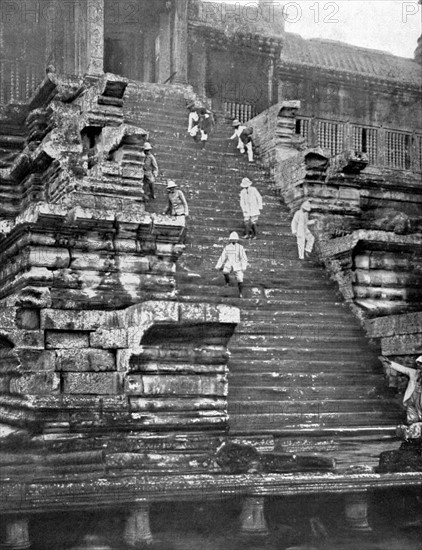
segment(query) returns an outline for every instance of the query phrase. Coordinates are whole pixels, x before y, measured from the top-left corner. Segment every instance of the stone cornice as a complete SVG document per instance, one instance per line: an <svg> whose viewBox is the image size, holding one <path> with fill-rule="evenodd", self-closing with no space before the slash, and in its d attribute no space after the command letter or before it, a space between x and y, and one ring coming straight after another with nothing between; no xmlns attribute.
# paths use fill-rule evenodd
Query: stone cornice
<svg viewBox="0 0 422 550"><path fill-rule="evenodd" d="M399 81L394 79L380 78L374 76L362 74L344 70L334 69L330 69L312 64L300 63L293 63L289 61L281 59L278 63L278 68L279 76L286 75L297 75L302 77L304 72L318 72L319 79L335 80L365 88L377 86L377 91L385 91L389 92L396 90L408 91L415 94L421 94L421 87L408 82Z"/></svg>
<svg viewBox="0 0 422 550"><path fill-rule="evenodd" d="M281 38L249 33L238 33L229 35L217 29L205 26L199 23L189 22L189 32L199 34L208 41L208 46L216 46L220 48L246 47L267 54L274 56L278 55L281 50L283 42Z"/></svg>

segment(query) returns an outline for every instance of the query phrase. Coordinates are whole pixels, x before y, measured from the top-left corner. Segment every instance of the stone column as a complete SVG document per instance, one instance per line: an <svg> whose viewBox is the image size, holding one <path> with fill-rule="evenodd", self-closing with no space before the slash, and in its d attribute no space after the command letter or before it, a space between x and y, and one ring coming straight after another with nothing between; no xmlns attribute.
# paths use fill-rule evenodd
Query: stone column
<svg viewBox="0 0 422 550"><path fill-rule="evenodd" d="M87 0L87 64L86 73L90 75L99 75L103 73L104 59L104 0Z"/></svg>
<svg viewBox="0 0 422 550"><path fill-rule="evenodd" d="M172 74L172 67L171 52L172 48L171 43L171 15L169 11L160 12L159 38L160 36L160 56L159 69L157 77L157 82L162 83L166 82Z"/></svg>
<svg viewBox="0 0 422 550"><path fill-rule="evenodd" d="M247 534L260 535L264 535L268 534L268 529L265 518L264 511L264 497L247 497L244 502L240 518L241 522L241 532Z"/></svg>
<svg viewBox="0 0 422 550"><path fill-rule="evenodd" d="M147 503L137 504L136 508L131 511L127 519L124 531L124 541L131 547L135 547L139 544L151 544L153 540L149 522L149 504Z"/></svg>
<svg viewBox="0 0 422 550"><path fill-rule="evenodd" d="M359 493L352 493L345 495L345 516L348 529L352 531L363 532L368 532L372 530L370 526L369 526L367 514L368 513L367 494L366 492L361 492Z"/></svg>
<svg viewBox="0 0 422 550"><path fill-rule="evenodd" d="M273 104L274 96L274 84L275 64L275 60L274 56L271 52L269 56L268 67L268 107L269 107Z"/></svg>
<svg viewBox="0 0 422 550"><path fill-rule="evenodd" d="M172 73L176 72L172 82L176 83L187 84L188 53L187 51L188 39L188 0L178 0L175 4L173 27L173 38L172 61Z"/></svg>
<svg viewBox="0 0 422 550"><path fill-rule="evenodd" d="M103 73L104 47L104 0L70 0L63 2L59 0L52 0L46 3L45 8L42 12L47 23L47 49L46 56L48 64L54 65L58 73L63 73L73 75L98 75Z"/></svg>
<svg viewBox="0 0 422 550"><path fill-rule="evenodd" d="M20 517L21 518L12 518L6 519L6 534L5 549L12 550L22 550L29 549L31 545L29 538L28 523L28 519Z"/></svg>

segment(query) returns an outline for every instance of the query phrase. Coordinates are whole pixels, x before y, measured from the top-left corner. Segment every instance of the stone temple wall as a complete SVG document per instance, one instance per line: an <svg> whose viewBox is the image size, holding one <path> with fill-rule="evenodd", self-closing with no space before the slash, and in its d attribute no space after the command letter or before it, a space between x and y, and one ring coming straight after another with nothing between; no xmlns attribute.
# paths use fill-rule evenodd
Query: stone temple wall
<svg viewBox="0 0 422 550"><path fill-rule="evenodd" d="M310 149L306 147L303 137L295 133L295 115L300 106L300 101L285 101L252 119L255 143L265 164L271 168L277 190L294 213L304 200L310 200L312 207L311 218L315 220L312 230L316 234L318 255L338 284L341 292L383 354L412 366L414 358L422 353L422 287L421 283L422 261L422 228L421 223L422 191L420 185L420 173L392 170L368 165L368 159L354 151L345 151L335 157L322 148ZM389 381L396 385L397 379Z"/></svg>
<svg viewBox="0 0 422 550"><path fill-rule="evenodd" d="M209 433L219 436L227 430L227 344L240 318L236 307L176 301L175 264L184 249L181 239L184 228L175 218L145 213L143 186L143 146L149 132L140 127L124 123L123 113L127 80L107 74L98 79L62 79L50 73L28 105L2 114L6 124L20 123L21 146L0 171L1 206L0 267L0 397L1 451L9 450L2 475L17 476L34 468L35 475L56 476L64 472L83 472L134 467L180 471L212 444Z"/></svg>

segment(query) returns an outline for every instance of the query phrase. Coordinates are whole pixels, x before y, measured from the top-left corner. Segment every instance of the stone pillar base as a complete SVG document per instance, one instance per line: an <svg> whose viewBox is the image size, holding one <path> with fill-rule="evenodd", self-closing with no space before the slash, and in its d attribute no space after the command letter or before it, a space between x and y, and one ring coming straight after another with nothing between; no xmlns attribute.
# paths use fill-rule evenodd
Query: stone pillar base
<svg viewBox="0 0 422 550"><path fill-rule="evenodd" d="M361 493L353 493L345 495L345 516L347 527L350 531L361 532L371 532L372 530L369 524L367 515L368 511L367 495L366 491Z"/></svg>
<svg viewBox="0 0 422 550"><path fill-rule="evenodd" d="M31 545L29 540L28 519L26 518L11 518L6 520L6 539L5 543L4 548L8 550L24 550L29 549Z"/></svg>
<svg viewBox="0 0 422 550"><path fill-rule="evenodd" d="M268 529L265 518L264 511L264 497L246 497L240 517L241 525L241 533L253 535L264 535L268 534Z"/></svg>
<svg viewBox="0 0 422 550"><path fill-rule="evenodd" d="M146 503L137 506L134 510L131 511L127 519L124 531L124 539L130 548L142 544L151 544L153 540L149 522L149 505Z"/></svg>

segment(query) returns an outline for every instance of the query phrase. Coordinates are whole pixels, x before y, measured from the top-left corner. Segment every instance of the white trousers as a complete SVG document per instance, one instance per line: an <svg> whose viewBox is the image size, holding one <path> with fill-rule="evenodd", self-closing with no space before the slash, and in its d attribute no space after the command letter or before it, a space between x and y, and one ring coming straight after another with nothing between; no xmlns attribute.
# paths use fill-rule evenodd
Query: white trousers
<svg viewBox="0 0 422 550"><path fill-rule="evenodd" d="M251 163L254 160L253 153L252 141L251 141L246 144L245 145L239 137L237 147L240 151L242 154L245 153L245 149L246 150L248 154L248 159Z"/></svg>
<svg viewBox="0 0 422 550"><path fill-rule="evenodd" d="M311 232L307 229L305 235L301 236L297 236L297 242L299 259L304 259L304 255L305 251L309 253L312 252L313 247L315 239Z"/></svg>

